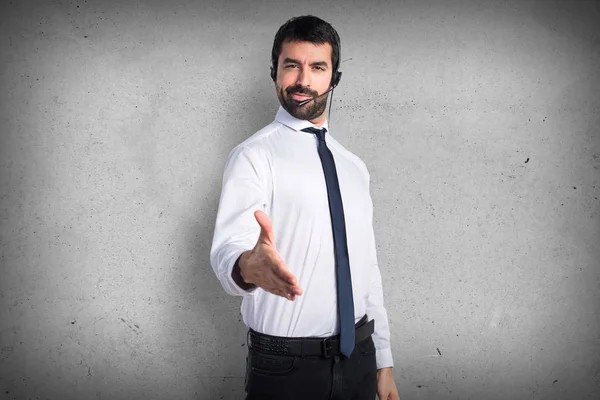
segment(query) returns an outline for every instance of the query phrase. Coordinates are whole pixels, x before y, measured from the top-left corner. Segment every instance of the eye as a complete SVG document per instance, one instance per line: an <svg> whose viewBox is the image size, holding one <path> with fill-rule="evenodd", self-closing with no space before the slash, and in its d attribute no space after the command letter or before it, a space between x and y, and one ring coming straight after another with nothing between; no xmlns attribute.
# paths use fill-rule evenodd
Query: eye
<svg viewBox="0 0 600 400"><path fill-rule="evenodd" d="M293 68L297 66L296 64L289 64L284 67L287 69Z"/></svg>

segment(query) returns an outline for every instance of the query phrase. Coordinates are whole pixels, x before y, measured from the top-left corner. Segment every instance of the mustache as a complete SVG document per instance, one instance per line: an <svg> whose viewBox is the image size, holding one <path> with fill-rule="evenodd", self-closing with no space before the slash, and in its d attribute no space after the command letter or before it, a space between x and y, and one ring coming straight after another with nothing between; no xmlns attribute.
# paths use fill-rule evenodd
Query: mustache
<svg viewBox="0 0 600 400"><path fill-rule="evenodd" d="M304 94L310 96L317 96L318 93L316 91L312 91L307 88L306 88L299 86L293 86L295 87L290 87L286 89L287 94L290 95L295 93Z"/></svg>

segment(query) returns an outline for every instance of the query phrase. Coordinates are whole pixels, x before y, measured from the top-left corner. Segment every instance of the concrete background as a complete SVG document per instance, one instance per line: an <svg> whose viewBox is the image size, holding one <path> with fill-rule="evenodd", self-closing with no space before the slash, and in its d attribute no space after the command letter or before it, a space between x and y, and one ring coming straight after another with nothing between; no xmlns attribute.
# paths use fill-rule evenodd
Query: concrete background
<svg viewBox="0 0 600 400"><path fill-rule="evenodd" d="M332 23L342 37L342 81L334 94L331 127L338 140L365 161L371 172L378 253L392 332L396 379L402 399L597 399L600 392L600 132L600 7L597 1L398 1L208 2L61 1L35 2L2 0L0 8L1 87L0 198L1 273L0 278L0 399L243 399L245 330L239 319L240 299L226 296L209 266L209 254L225 158L232 147L273 120L278 104L268 72L271 44L277 28L291 16L312 13Z"/></svg>

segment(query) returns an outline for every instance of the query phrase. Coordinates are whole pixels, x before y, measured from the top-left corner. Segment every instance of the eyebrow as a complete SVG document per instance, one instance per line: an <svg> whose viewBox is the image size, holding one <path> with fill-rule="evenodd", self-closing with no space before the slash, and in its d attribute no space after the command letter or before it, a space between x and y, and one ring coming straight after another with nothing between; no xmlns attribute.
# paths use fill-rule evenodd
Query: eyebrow
<svg viewBox="0 0 600 400"><path fill-rule="evenodd" d="M287 57L283 60L283 64L291 63L300 64L302 63L298 60ZM310 64L312 66L323 66L327 67L328 66L327 62L323 61L317 61Z"/></svg>

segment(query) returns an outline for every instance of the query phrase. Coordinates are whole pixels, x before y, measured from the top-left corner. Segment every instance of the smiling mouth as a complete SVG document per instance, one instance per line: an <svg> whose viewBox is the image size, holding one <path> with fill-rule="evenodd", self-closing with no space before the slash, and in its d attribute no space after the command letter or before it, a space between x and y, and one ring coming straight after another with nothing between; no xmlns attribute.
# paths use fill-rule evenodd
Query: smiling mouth
<svg viewBox="0 0 600 400"><path fill-rule="evenodd" d="M304 94L297 93L293 93L292 96L295 99L299 101L307 100L308 99L312 98L312 96Z"/></svg>

